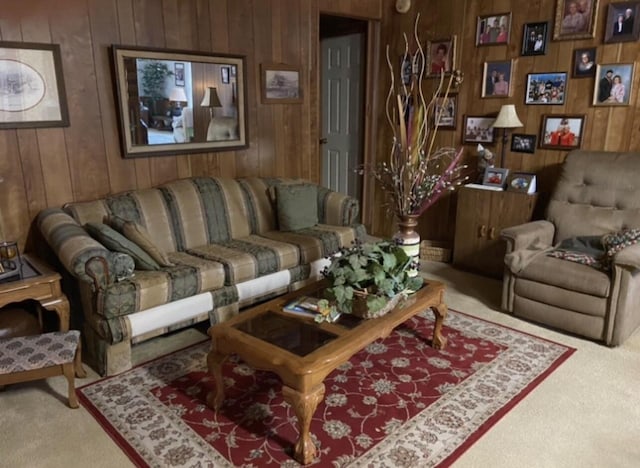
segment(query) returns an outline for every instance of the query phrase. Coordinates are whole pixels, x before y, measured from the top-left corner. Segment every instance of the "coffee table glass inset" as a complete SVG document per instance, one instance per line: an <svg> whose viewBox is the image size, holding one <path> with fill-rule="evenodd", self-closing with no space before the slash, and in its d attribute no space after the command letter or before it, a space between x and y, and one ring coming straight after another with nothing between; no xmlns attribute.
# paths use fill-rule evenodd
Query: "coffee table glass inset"
<svg viewBox="0 0 640 468"><path fill-rule="evenodd" d="M323 381L328 374L375 340L388 336L396 327L417 314L430 308L435 314L434 334L431 341L434 348L442 349L447 343L441 332L447 310L444 300L444 285L436 282L430 282L383 317L364 321L347 315L336 323L315 323L311 317L292 315L282 311L282 307L295 298L304 295L321 294L326 283L318 282L304 288L251 308L228 321L213 326L208 330L212 340L212 347L207 359L209 371L215 379L216 390L208 395L207 404L216 411L221 408L224 398L222 365L230 355L236 354L249 365L257 369L273 371L283 380L283 396L296 413L299 437L295 445L294 456L299 463L306 464L313 462L316 451L309 430L312 417L325 392Z"/></svg>

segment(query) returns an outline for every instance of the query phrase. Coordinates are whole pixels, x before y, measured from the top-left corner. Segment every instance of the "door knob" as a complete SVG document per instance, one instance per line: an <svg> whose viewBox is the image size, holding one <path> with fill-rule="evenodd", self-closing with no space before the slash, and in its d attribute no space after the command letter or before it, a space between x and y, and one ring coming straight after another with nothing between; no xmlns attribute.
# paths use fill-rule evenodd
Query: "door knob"
<svg viewBox="0 0 640 468"><path fill-rule="evenodd" d="M328 141L327 138L321 138L320 137L319 142L321 145L326 144L327 144Z"/></svg>

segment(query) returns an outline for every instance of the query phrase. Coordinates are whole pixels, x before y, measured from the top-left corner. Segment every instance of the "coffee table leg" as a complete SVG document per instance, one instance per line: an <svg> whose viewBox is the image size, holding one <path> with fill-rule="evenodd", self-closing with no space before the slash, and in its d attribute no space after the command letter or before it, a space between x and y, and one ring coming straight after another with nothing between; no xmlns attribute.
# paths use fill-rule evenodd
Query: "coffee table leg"
<svg viewBox="0 0 640 468"><path fill-rule="evenodd" d="M316 453L316 448L312 440L309 432L311 420L319 402L323 399L325 391L325 384L321 384L307 393L303 393L287 386L283 386L283 397L293 408L298 420L299 438L295 445L294 457L300 464L308 464L312 462Z"/></svg>
<svg viewBox="0 0 640 468"><path fill-rule="evenodd" d="M447 340L442 334L442 329L443 323L448 311L446 304L442 303L432 307L434 313L435 319L434 329L432 343L433 348L441 350L446 346Z"/></svg>
<svg viewBox="0 0 640 468"><path fill-rule="evenodd" d="M222 374L222 366L228 355L224 355L211 351L207 357L208 371L214 378L216 386L216 392L210 392L207 396L207 405L216 411L220 409L224 399L224 384Z"/></svg>

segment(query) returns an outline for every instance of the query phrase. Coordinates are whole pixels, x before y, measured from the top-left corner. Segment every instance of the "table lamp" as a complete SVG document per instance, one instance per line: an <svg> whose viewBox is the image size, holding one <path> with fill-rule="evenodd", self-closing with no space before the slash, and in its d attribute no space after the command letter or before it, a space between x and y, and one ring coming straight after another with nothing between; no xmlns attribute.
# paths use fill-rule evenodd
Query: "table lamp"
<svg viewBox="0 0 640 468"><path fill-rule="evenodd" d="M518 116L514 104L507 104L502 106L496 119L493 124L493 128L502 129L502 146L499 167L503 167L505 156L506 146L508 139L508 129L522 127L523 125Z"/></svg>
<svg viewBox="0 0 640 468"><path fill-rule="evenodd" d="M169 100L175 104L175 115L179 116L182 112L181 105L184 102L188 102L188 100L184 88L180 87L176 87L171 90L169 96Z"/></svg>
<svg viewBox="0 0 640 468"><path fill-rule="evenodd" d="M218 107L222 107L221 103L218 96L217 89L214 87L207 87L205 91L204 97L201 103L201 107L208 107L210 114L210 118L213 118L213 108Z"/></svg>

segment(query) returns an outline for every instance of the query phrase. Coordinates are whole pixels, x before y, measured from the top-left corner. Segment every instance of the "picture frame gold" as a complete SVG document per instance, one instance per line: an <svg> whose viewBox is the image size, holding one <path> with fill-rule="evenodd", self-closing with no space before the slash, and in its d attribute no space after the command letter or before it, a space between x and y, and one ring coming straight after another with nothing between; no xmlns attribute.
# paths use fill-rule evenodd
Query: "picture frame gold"
<svg viewBox="0 0 640 468"><path fill-rule="evenodd" d="M456 46L457 36L455 35L448 38L427 41L426 46L428 68L425 71L427 77L439 77L443 71L446 75L450 74L455 67L456 51ZM444 50L444 54L440 53Z"/></svg>
<svg viewBox="0 0 640 468"><path fill-rule="evenodd" d="M542 118L541 130L539 142L539 147L545 149L568 150L576 149L582 146L586 117L585 115L572 115L554 114L552 115L543 115Z"/></svg>
<svg viewBox="0 0 640 468"><path fill-rule="evenodd" d="M611 63L607 64L597 64L594 83L593 99L592 104L595 106L628 106L631 101L635 71L635 63Z"/></svg>
<svg viewBox="0 0 640 468"><path fill-rule="evenodd" d="M500 61L489 61L484 63L483 73L481 98L503 98L512 96L512 78L514 75L515 59Z"/></svg>
<svg viewBox="0 0 640 468"><path fill-rule="evenodd" d="M553 36L553 40L570 40L594 38L598 11L599 0L556 0L556 9Z"/></svg>

